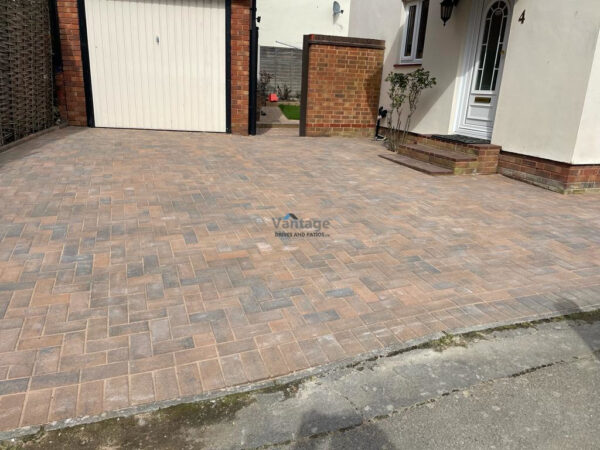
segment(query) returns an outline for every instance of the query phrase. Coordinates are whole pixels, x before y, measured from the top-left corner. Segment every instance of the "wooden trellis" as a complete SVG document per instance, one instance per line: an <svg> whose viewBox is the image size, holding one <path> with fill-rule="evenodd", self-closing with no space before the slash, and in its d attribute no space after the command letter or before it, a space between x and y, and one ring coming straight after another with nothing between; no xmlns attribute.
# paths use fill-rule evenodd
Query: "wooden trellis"
<svg viewBox="0 0 600 450"><path fill-rule="evenodd" d="M53 99L52 52L48 0L0 0L0 147L28 135L52 126L55 119Z"/></svg>

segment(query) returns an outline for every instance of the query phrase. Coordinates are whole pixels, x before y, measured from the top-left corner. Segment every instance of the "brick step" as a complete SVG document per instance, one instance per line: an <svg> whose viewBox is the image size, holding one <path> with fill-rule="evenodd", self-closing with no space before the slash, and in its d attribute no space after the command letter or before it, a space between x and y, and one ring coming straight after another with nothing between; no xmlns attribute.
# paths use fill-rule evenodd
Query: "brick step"
<svg viewBox="0 0 600 450"><path fill-rule="evenodd" d="M470 174L496 174L501 146L493 144L471 144L450 142L430 135L424 135L409 133L404 144L399 144L397 152L401 155L452 170L455 175Z"/></svg>
<svg viewBox="0 0 600 450"><path fill-rule="evenodd" d="M477 156L471 154L440 148L431 147L427 145L417 144L405 144L399 146L398 151L405 151L415 155L416 158L426 160L433 158L443 159L452 162L462 162L477 161ZM409 156L413 155L406 155Z"/></svg>
<svg viewBox="0 0 600 450"><path fill-rule="evenodd" d="M452 150L437 148L419 144L405 144L398 147L398 152L409 157L445 167L449 169L453 169L458 166L462 167L466 167L468 163L477 161L477 157L474 155Z"/></svg>
<svg viewBox="0 0 600 450"><path fill-rule="evenodd" d="M463 153L478 155L481 150L501 150L500 146L488 144L468 144L457 142L443 140L429 135L419 135L414 137L418 144L436 148L460 152Z"/></svg>
<svg viewBox="0 0 600 450"><path fill-rule="evenodd" d="M424 135L417 137L417 142L418 144L440 149L470 154L475 154L476 150L468 145L456 142L452 142L439 139Z"/></svg>
<svg viewBox="0 0 600 450"><path fill-rule="evenodd" d="M410 168L427 174L433 176L451 175L455 172L452 170L435 165L416 159L411 158L400 154L391 153L389 154L381 154L379 157Z"/></svg>

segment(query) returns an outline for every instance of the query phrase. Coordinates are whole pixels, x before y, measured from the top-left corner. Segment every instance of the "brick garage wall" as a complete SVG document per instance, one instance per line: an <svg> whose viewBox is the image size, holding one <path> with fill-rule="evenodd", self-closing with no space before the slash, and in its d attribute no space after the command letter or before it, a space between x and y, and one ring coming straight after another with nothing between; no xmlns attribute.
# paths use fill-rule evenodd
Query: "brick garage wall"
<svg viewBox="0 0 600 450"><path fill-rule="evenodd" d="M76 0L57 0L57 8L63 65L63 72L55 75L55 84L57 91L58 105L62 119L70 125L79 126L87 126L86 105L83 78L83 68L81 56L78 10Z"/></svg>
<svg viewBox="0 0 600 450"><path fill-rule="evenodd" d="M247 135L249 122L249 74L250 52L250 42L251 0L232 0L231 9L231 130L233 134Z"/></svg>
<svg viewBox="0 0 600 450"><path fill-rule="evenodd" d="M573 165L530 156L502 151L499 158L498 172L506 176L561 193L573 193L589 191L600 191L600 165Z"/></svg>
<svg viewBox="0 0 600 450"><path fill-rule="evenodd" d="M304 39L303 54L303 78L300 131L301 136L365 136L373 134L376 121L383 65L385 42L380 40L317 35L306 35Z"/></svg>
<svg viewBox="0 0 600 450"><path fill-rule="evenodd" d="M83 66L81 57L80 36L77 0L57 0L57 7L63 64L63 72L55 75L55 83L60 111L62 119L70 125L87 126L86 104L83 77ZM250 51L250 14L251 0L232 0L231 5L231 129L234 134L248 134L249 59Z"/></svg>

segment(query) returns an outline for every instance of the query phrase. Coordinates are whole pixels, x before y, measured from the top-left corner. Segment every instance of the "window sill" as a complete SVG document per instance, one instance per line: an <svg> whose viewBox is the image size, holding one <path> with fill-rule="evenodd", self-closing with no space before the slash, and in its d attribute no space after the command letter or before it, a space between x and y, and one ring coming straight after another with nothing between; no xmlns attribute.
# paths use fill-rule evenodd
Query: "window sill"
<svg viewBox="0 0 600 450"><path fill-rule="evenodd" d="M404 68L417 67L421 67L422 65L422 63L412 63L406 62L408 63L400 63L394 64L393 68Z"/></svg>

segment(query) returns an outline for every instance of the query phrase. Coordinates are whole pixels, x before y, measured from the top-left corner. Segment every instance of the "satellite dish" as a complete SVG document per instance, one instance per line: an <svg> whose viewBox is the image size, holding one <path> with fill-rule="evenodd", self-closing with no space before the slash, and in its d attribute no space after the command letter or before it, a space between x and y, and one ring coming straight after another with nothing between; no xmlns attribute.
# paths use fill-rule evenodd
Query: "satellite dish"
<svg viewBox="0 0 600 450"><path fill-rule="evenodd" d="M341 7L338 1L334 1L333 4L333 13L334 15L338 15L344 12L341 8Z"/></svg>

